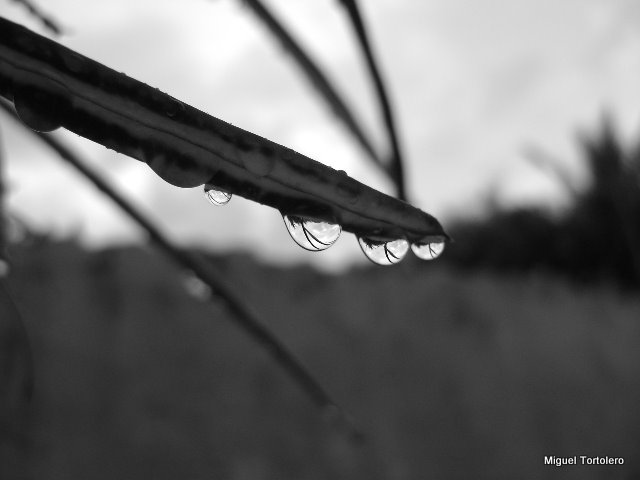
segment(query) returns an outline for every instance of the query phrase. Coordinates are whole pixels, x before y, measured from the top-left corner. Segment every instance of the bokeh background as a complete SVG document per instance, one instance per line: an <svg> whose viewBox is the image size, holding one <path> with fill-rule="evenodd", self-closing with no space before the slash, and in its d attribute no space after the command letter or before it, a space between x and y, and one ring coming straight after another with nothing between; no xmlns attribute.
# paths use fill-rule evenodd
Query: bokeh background
<svg viewBox="0 0 640 480"><path fill-rule="evenodd" d="M144 241L142 233L91 186L4 115L0 121L11 272L5 280L0 300L2 399L0 478L221 478L225 479L422 478L640 478L640 298L640 8L633 0L565 0L402 1L378 0L360 3L392 99L404 152L411 203L437 216L456 240L435 263L408 258L393 269L369 266L349 233L325 253L306 253L292 242L277 211L235 197L223 209L210 206L199 189L179 189L163 183L147 166L66 132L56 132L183 247L197 248L362 425L370 441L357 446L315 410L254 342L244 336L221 306L200 301L198 288ZM384 191L393 192L393 185L376 171L270 33L241 1L114 1L103 3L51 0L41 5L64 29L59 42L222 119L290 147ZM372 88L349 24L338 2L265 2L318 61L356 111L383 150L385 137ZM543 464L546 455L625 457L623 467L554 467ZM0 1L0 14L43 34L52 35L18 2Z"/></svg>

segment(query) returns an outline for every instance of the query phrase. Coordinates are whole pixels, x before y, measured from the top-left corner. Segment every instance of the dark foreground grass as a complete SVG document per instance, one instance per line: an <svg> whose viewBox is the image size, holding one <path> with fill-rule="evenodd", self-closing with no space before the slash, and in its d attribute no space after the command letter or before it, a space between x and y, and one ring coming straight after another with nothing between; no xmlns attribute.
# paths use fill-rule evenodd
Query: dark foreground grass
<svg viewBox="0 0 640 480"><path fill-rule="evenodd" d="M640 301L603 286L579 290L566 282L538 275L523 277L458 272L440 265L406 264L395 268L358 270L333 278L306 269L280 270L261 266L241 255L214 260L269 324L346 407L353 411L369 436L369 443L357 448L318 416L318 412L257 347L225 319L225 314L188 297L169 265L156 255L132 248L89 254L69 243L14 248L13 290L31 337L35 359L36 385L30 412L30 437L25 468L36 479L113 478L271 480L294 479L631 479L640 475ZM544 456L623 456L625 466L544 466Z"/></svg>

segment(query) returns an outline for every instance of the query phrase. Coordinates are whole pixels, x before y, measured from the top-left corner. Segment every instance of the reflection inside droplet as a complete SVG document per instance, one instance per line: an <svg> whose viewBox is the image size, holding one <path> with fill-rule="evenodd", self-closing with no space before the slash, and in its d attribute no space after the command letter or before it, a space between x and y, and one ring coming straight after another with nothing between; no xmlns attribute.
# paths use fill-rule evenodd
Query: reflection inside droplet
<svg viewBox="0 0 640 480"><path fill-rule="evenodd" d="M418 258L425 260L431 260L435 259L441 255L445 247L444 237L440 236L434 236L426 239L425 241L417 243L411 245L411 249Z"/></svg>
<svg viewBox="0 0 640 480"><path fill-rule="evenodd" d="M358 237L358 241L361 248L366 257L374 263L381 265L392 265L401 261L405 256L409 249L409 245L407 241L403 239L385 242L383 241L376 241L361 237Z"/></svg>
<svg viewBox="0 0 640 480"><path fill-rule="evenodd" d="M304 249L312 251L320 251L329 248L339 238L341 231L341 225L320 221L314 221L297 216L289 215L284 215L283 219L289 233L294 241Z"/></svg>
<svg viewBox="0 0 640 480"><path fill-rule="evenodd" d="M231 193L221 190L211 184L206 184L204 187L204 192L206 197L212 205L221 206L226 205L231 199L232 195Z"/></svg>

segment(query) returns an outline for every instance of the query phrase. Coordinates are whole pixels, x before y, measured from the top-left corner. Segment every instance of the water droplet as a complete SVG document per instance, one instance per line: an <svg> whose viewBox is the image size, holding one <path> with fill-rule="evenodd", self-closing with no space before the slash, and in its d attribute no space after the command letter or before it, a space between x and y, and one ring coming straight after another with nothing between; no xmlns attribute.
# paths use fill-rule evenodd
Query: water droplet
<svg viewBox="0 0 640 480"><path fill-rule="evenodd" d="M166 106L165 107L165 112L167 116L171 118L175 118L179 114L185 112L186 108L184 104L180 101L172 97L171 97Z"/></svg>
<svg viewBox="0 0 640 480"><path fill-rule="evenodd" d="M409 249L409 245L407 241L403 239L392 241L376 241L367 239L362 237L358 237L358 241L363 252L368 259L379 265L392 265L401 261L405 256Z"/></svg>
<svg viewBox="0 0 640 480"><path fill-rule="evenodd" d="M206 184L204 188L205 195L209 202L217 206L222 206L227 204L232 198L232 194L228 192L219 189L215 186L211 184Z"/></svg>
<svg viewBox="0 0 640 480"><path fill-rule="evenodd" d="M55 82L48 82L46 88L53 90L53 94L44 89L29 85L24 85L16 88L14 92L14 105L17 113L22 122L32 129L39 132L51 132L61 127L61 117L66 107L64 99L60 96L63 88L53 83Z"/></svg>
<svg viewBox="0 0 640 480"><path fill-rule="evenodd" d="M154 151L152 148L141 153L137 158L147 162L150 168L160 177L167 182L173 185L184 188L192 188L201 186L214 176L216 172L215 164L203 164L190 157L174 152L170 155L162 150ZM116 151L121 151L120 145L117 140L114 143Z"/></svg>
<svg viewBox="0 0 640 480"><path fill-rule="evenodd" d="M289 233L294 241L303 248L310 251L322 251L332 246L341 234L341 225L320 221L314 221L297 216L289 215L284 215L283 219Z"/></svg>
<svg viewBox="0 0 640 480"><path fill-rule="evenodd" d="M430 260L435 259L441 255L445 247L444 237L440 236L434 236L428 238L424 241L417 243L411 245L411 249L418 258L425 260Z"/></svg>

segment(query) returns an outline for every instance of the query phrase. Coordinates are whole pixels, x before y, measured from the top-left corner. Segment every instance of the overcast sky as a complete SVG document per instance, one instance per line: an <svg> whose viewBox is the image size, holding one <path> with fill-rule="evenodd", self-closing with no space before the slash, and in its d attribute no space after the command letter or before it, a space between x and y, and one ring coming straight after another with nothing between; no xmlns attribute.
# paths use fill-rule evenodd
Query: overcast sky
<svg viewBox="0 0 640 480"><path fill-rule="evenodd" d="M360 2L392 98L406 158L410 193L415 205L439 217L446 226L448 218L478 211L481 200L494 196L503 202L561 202L563 193L552 177L531 165L524 152L532 145L550 153L580 180L581 176L576 132L595 129L604 111L612 113L623 136L631 140L640 129L640 5L636 0L373 0ZM60 42L108 66L162 90L214 116L288 146L384 191L391 187L373 168L276 42L240 0L112 0L108 2L79 2L75 0L49 0L40 2L67 30ZM145 165L65 132L60 133L176 239L216 249L246 248L272 261L307 261L329 267L363 261L354 237L346 232L333 248L323 253L308 253L292 244L277 211L235 197L225 208L208 205L199 189L180 189L165 184ZM3 148L10 158L7 166L12 210L36 226L64 235L72 232L91 246L137 239L138 229L80 178L1 116ZM345 16L336 0L265 0L321 64L382 146L384 137L371 87ZM14 1L0 0L0 14L42 33L48 33Z"/></svg>

